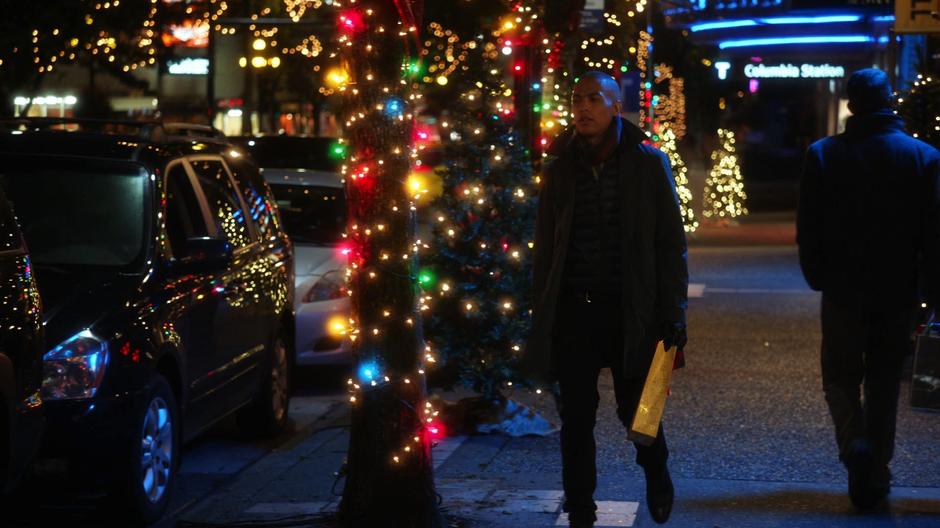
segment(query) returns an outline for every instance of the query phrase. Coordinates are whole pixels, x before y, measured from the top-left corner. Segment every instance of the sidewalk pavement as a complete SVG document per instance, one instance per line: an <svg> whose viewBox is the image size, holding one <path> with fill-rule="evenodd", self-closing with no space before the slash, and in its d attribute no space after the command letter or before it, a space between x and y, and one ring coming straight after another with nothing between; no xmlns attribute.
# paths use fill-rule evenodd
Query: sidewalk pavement
<svg viewBox="0 0 940 528"><path fill-rule="evenodd" d="M434 449L435 480L445 516L469 527L537 527L568 526L565 514L560 511L562 498L559 465L557 461L558 434L547 437L510 438L498 435L447 438ZM743 528L896 527L926 528L940 526L940 488L916 487L897 487L892 491L890 512L868 515L853 514L843 485L827 483L679 478L675 478L677 498L670 526L683 527ZM238 475L230 483L166 523L169 527L178 520L222 526L253 521L262 523L286 518L311 519L305 526L318 526L314 519L337 509L343 485L332 474L341 467L348 443L348 406L332 409L307 436L264 457ZM645 508L643 475L637 468L626 468L627 477L614 485L601 466L599 487L618 496L598 496L598 527L655 526ZM519 461L528 458L534 461L527 469L519 470Z"/></svg>

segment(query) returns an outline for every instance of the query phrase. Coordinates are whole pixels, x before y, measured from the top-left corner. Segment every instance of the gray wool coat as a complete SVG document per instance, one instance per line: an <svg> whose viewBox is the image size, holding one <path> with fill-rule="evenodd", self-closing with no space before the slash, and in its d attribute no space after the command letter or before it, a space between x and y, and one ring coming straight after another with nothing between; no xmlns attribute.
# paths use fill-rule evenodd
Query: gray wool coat
<svg viewBox="0 0 940 528"><path fill-rule="evenodd" d="M685 323L688 279L686 238L673 176L668 157L657 149L642 142L647 139L642 129L622 119L618 153L622 200L623 323L624 347L622 356L624 377L633 379L646 377L664 323ZM532 328L521 361L522 372L537 382L552 382L558 380L558 364L553 344L553 334L566 331L565 321L555 320L559 310L559 296L571 232L576 178L575 131L570 127L558 136L549 149L549 156L542 173L534 245L533 298Z"/></svg>

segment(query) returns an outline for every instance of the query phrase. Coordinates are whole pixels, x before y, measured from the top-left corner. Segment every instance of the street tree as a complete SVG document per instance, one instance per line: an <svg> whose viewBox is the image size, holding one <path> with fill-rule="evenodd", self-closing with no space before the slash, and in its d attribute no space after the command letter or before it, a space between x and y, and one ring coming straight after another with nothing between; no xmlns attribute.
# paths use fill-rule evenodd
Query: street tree
<svg viewBox="0 0 940 528"><path fill-rule="evenodd" d="M352 335L358 365L356 379L350 379L352 410L346 481L339 512L340 521L347 527L391 527L438 528L443 522L437 505L430 451L434 429L434 413L426 401L423 359L425 355L417 297L417 266L414 247L415 209L406 181L411 162L411 143L416 97L412 94L408 59L419 51L420 0L364 0L350 4L338 15L339 39L348 82L343 88L345 128L350 150L346 173L349 210L349 267L355 325Z"/></svg>

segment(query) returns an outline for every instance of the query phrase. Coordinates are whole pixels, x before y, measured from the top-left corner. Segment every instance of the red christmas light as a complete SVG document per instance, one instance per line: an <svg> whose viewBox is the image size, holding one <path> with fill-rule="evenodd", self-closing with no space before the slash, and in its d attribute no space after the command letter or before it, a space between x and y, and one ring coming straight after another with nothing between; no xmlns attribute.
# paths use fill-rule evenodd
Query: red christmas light
<svg viewBox="0 0 940 528"><path fill-rule="evenodd" d="M426 428L432 440L438 440L443 438L446 436L444 428L442 425L436 422L428 424Z"/></svg>
<svg viewBox="0 0 940 528"><path fill-rule="evenodd" d="M339 26L340 30L346 33L359 33L364 29L365 25L361 14L357 10L351 9L341 14L338 19Z"/></svg>

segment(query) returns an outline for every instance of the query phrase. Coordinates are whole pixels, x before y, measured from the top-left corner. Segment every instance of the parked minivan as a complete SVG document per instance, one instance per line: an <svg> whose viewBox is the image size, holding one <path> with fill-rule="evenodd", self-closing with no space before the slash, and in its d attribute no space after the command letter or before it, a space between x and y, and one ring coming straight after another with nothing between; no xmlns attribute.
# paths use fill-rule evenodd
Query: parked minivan
<svg viewBox="0 0 940 528"><path fill-rule="evenodd" d="M43 339L41 320L42 308L28 253L13 212L1 189L0 192L0 494L10 490L31 461L38 447L43 425L42 403L40 389L42 369Z"/></svg>
<svg viewBox="0 0 940 528"><path fill-rule="evenodd" d="M168 136L159 123L112 123L22 119L0 134L0 183L18 214L44 304L47 346L43 361L42 395L48 420L42 456L68 459L70 474L79 476L83 486L106 486L130 518L149 523L162 516L175 483L181 444L235 411L239 422L250 432L274 433L287 421L294 330L292 246L279 221L271 191L251 164L222 139Z"/></svg>

